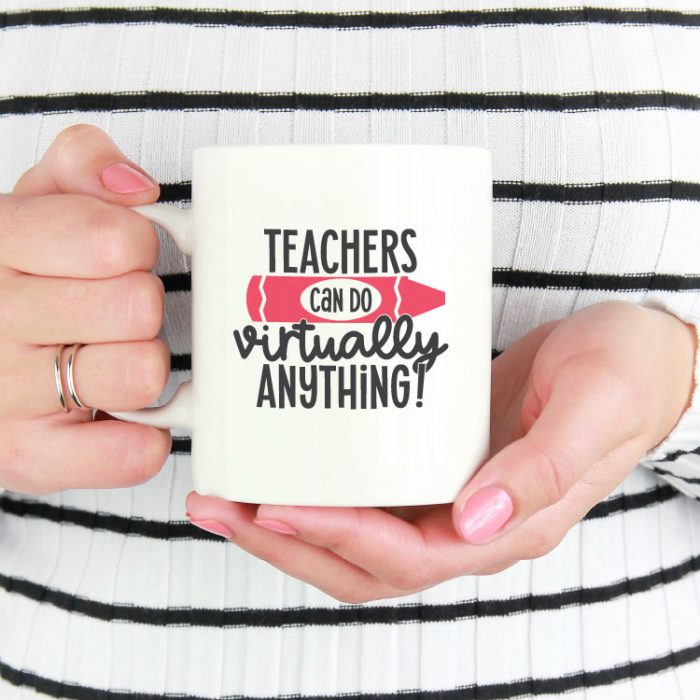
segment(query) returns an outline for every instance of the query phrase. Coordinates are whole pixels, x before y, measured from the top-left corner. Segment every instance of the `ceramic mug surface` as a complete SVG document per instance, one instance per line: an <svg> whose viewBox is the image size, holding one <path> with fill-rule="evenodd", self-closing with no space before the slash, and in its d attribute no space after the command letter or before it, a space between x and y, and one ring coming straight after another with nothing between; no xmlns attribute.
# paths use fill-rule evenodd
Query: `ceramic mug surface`
<svg viewBox="0 0 700 700"><path fill-rule="evenodd" d="M152 204L134 208L169 231L183 251L192 256L192 382L184 383L166 406L110 414L128 420L192 431L193 486L197 492L243 502L339 506L397 506L449 503L488 455L491 348L491 162L489 150L458 145L367 144L201 146L193 151L192 209Z"/></svg>

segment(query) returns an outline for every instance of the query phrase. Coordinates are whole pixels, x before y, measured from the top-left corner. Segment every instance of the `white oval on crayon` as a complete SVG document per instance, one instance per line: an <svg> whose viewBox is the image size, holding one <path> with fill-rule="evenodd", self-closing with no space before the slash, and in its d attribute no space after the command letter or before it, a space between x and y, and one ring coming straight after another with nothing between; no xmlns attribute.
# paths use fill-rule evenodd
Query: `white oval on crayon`
<svg viewBox="0 0 700 700"><path fill-rule="evenodd" d="M304 309L315 316L333 321L349 321L365 317L377 309L381 303L381 294L375 287L357 279L340 277L327 279L311 284L302 291L300 301Z"/></svg>

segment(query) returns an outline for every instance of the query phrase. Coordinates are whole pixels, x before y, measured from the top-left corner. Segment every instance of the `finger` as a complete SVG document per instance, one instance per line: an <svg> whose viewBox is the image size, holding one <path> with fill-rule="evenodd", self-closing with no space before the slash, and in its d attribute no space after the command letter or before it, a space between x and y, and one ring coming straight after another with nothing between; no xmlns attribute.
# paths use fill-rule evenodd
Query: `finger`
<svg viewBox="0 0 700 700"><path fill-rule="evenodd" d="M503 449L483 465L460 493L453 506L454 525L466 542L481 543L512 530L537 511L558 502L584 473L611 450L637 437L640 432L640 426L634 411L629 410L634 403L632 389L622 371L606 366L605 361L582 354L562 365L554 380L550 395L526 434ZM524 401L533 403L538 400L531 392Z"/></svg>
<svg viewBox="0 0 700 700"><path fill-rule="evenodd" d="M133 410L146 406L157 399L165 387L169 374L170 356L168 347L159 337L148 341L96 344L86 345L78 349L73 358L73 377L76 394L84 405L114 411ZM55 346L26 348L14 361L12 367L4 368L0 357L0 394L3 398L0 417L23 418L54 413L62 410L54 381L54 364L57 350ZM78 407L70 396L66 370L71 348L65 348L62 353L61 363L64 394L69 409Z"/></svg>
<svg viewBox="0 0 700 700"><path fill-rule="evenodd" d="M495 572L524 558L531 558L531 550L525 548L517 532L483 546L466 544L454 531L450 505L444 505L421 511L410 524L379 509L318 507L295 507L264 504L256 508L255 504L234 503L211 496L201 496L192 491L187 500L188 515L192 520L219 523L237 534L251 519L257 526L261 521L278 529L281 523L287 528L272 530L273 535L288 542L274 559L265 558L286 571L294 562L287 562L286 556L296 557L295 543L300 541L332 554L369 575L370 579L357 579L357 584L369 589L368 599L401 595L423 590L458 576ZM321 572L301 567L301 578L319 584ZM542 538L536 532L529 540L530 547L541 546ZM244 546L258 556L261 548L248 539ZM366 512L367 516L358 519L357 514ZM295 532L288 531L291 525ZM375 511L383 516L376 517Z"/></svg>
<svg viewBox="0 0 700 700"><path fill-rule="evenodd" d="M449 506L438 506L446 514L440 525L426 533L416 525L377 508L303 507L263 504L258 506L255 521L256 526L276 528L279 533L287 532L293 535L290 540L301 539L309 544L331 551L337 556L365 571L372 577L397 590L417 589L437 582L439 560L450 547L464 549L466 545L455 533L450 521ZM236 511L229 511L225 501L212 497L198 497L187 505L193 519L212 520L222 517L233 517ZM235 531L235 523L223 521ZM426 517L437 510L424 510Z"/></svg>
<svg viewBox="0 0 700 700"><path fill-rule="evenodd" d="M162 324L165 295L163 283L158 276L149 272L135 271L117 277L98 280L41 277L19 274L3 281L2 297L0 301L0 335L28 344L85 343L114 342L124 340L147 340L156 336Z"/></svg>
<svg viewBox="0 0 700 700"><path fill-rule="evenodd" d="M556 548L570 531L575 526L620 483L620 473L630 470L630 465L636 465L645 449L639 440L628 442L615 448L590 468L567 492L559 501L533 514L517 527L504 532L502 536L491 538L486 544L477 544L472 547L468 562L458 556L454 558L458 568L468 565L470 574L482 574L495 573L522 560L544 556ZM423 527L431 527L425 522Z"/></svg>
<svg viewBox="0 0 700 700"><path fill-rule="evenodd" d="M399 591L405 594L425 589L460 575L479 573L482 569L512 558L514 553L514 542L507 542L489 551L482 547L467 544L455 532L451 518L451 506L442 504L421 510L409 522L377 508L314 507L262 504L257 507L253 522L261 527L277 528L276 532L292 541L302 540L307 543L329 551L368 574L393 591ZM191 518L214 519L227 516L227 510L220 505L220 499L211 497L193 500L189 509ZM228 522L234 530L236 524Z"/></svg>
<svg viewBox="0 0 700 700"><path fill-rule="evenodd" d="M349 563L331 552L308 543L260 528L252 522L256 508L255 504L239 503L202 495L194 491L187 494L186 505L192 521L199 521L206 526L207 520L224 523L233 534L231 541L245 550L291 576L315 586L323 592L343 602L356 603L401 595L402 591L395 591L375 579L365 571Z"/></svg>
<svg viewBox="0 0 700 700"><path fill-rule="evenodd" d="M638 464L640 458L646 450L642 442L633 440L615 448L602 459L595 463L569 490L558 502L533 514L507 536L495 539L489 544L480 546L480 549L489 549L510 538L515 545L512 551L516 553L520 559L526 558L530 559L545 555L554 549L569 531L620 484L620 474L629 471Z"/></svg>
<svg viewBox="0 0 700 700"><path fill-rule="evenodd" d="M90 124L75 124L61 131L50 145L39 162L22 175L14 187L12 194L31 196L56 193L69 193L90 195L108 202L129 205L142 204L155 201L159 195L159 186L147 173L124 155L113 141L104 131Z"/></svg>
<svg viewBox="0 0 700 700"><path fill-rule="evenodd" d="M495 574L523 560L542 556L552 550L572 527L620 481L612 475L620 462L635 464L639 455L639 447L624 446L614 449L605 460L601 460L557 503L536 513L520 527L484 545L469 545L456 535L449 506L430 507L414 515L412 526L388 514L383 522L369 518L358 522L354 509L259 505L233 503L213 497L200 496L194 492L188 496L187 505L191 519L221 522L236 533L247 531L251 519L258 520L260 516L282 518L286 526L293 524L298 534L278 534L288 543L270 552L262 539L233 540L253 553L302 580L309 581L338 598L335 577L325 577L319 569L330 565L333 560L313 562L294 568L297 552L296 543L301 541L337 555L355 567L370 574L370 579L353 579L350 572L340 571L352 583L352 602L392 597L422 590L458 576ZM384 535L393 524L418 529L427 547L422 556L414 550L404 548L406 542Z"/></svg>
<svg viewBox="0 0 700 700"><path fill-rule="evenodd" d="M61 414L58 419L6 422L0 454L3 485L10 489L33 494L43 494L77 488L118 488L141 484L153 477L167 460L171 446L171 432L147 426L114 420L93 422L82 417L74 423L69 414Z"/></svg>
<svg viewBox="0 0 700 700"><path fill-rule="evenodd" d="M151 270L156 263L159 250L158 238L152 225L146 218L126 207L106 203L84 195L61 195L52 194L36 197L0 196L0 266L22 272L38 275L91 278L112 277L133 270Z"/></svg>
<svg viewBox="0 0 700 700"><path fill-rule="evenodd" d="M548 335L552 333L561 320L556 320L537 327L510 345L497 357L491 362L491 390L490 453L494 454L516 439L522 436L524 432L518 410L528 389L530 369L540 347Z"/></svg>
<svg viewBox="0 0 700 700"><path fill-rule="evenodd" d="M621 480L620 474L634 469L645 450L642 440L631 440L614 448L590 467L557 502L534 513L517 527L504 530L503 534L483 544L469 544L458 538L461 547L455 549L449 537L436 537L433 533L429 536L433 548L438 547L443 551L438 554L444 563L444 574L446 578L467 574L477 574L494 573L525 559L533 559L547 554L557 546L572 528L580 522L588 512L614 490ZM416 524L426 533L455 532L449 507L420 516Z"/></svg>

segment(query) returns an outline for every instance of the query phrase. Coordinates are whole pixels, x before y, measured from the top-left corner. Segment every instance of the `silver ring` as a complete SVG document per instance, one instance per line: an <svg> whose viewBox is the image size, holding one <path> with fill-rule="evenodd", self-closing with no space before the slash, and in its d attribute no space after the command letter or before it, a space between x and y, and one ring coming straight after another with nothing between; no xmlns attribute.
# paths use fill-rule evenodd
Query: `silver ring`
<svg viewBox="0 0 700 700"><path fill-rule="evenodd" d="M64 345L60 343L57 348L57 351L54 362L54 378L59 400L62 408L67 412L70 410L67 408L63 387L61 373L61 356Z"/></svg>
<svg viewBox="0 0 700 700"><path fill-rule="evenodd" d="M92 411L92 407L89 407L82 403L78 397L74 383L73 374L74 358L77 354L78 349L83 345L79 343L77 343L72 346L67 365L67 370L66 370L69 394L79 409Z"/></svg>

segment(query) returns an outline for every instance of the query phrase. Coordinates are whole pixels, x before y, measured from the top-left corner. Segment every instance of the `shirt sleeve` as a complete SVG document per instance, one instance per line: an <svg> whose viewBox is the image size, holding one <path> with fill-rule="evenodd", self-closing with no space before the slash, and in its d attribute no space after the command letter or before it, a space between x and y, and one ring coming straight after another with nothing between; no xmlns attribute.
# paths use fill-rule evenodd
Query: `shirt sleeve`
<svg viewBox="0 0 700 700"><path fill-rule="evenodd" d="M666 438L644 455L640 461L641 465L650 469L684 494L700 499L700 294L690 294L682 293L675 295L672 299L655 296L648 297L642 305L671 313L695 328L698 345L696 350L694 370L694 386L690 404Z"/></svg>

